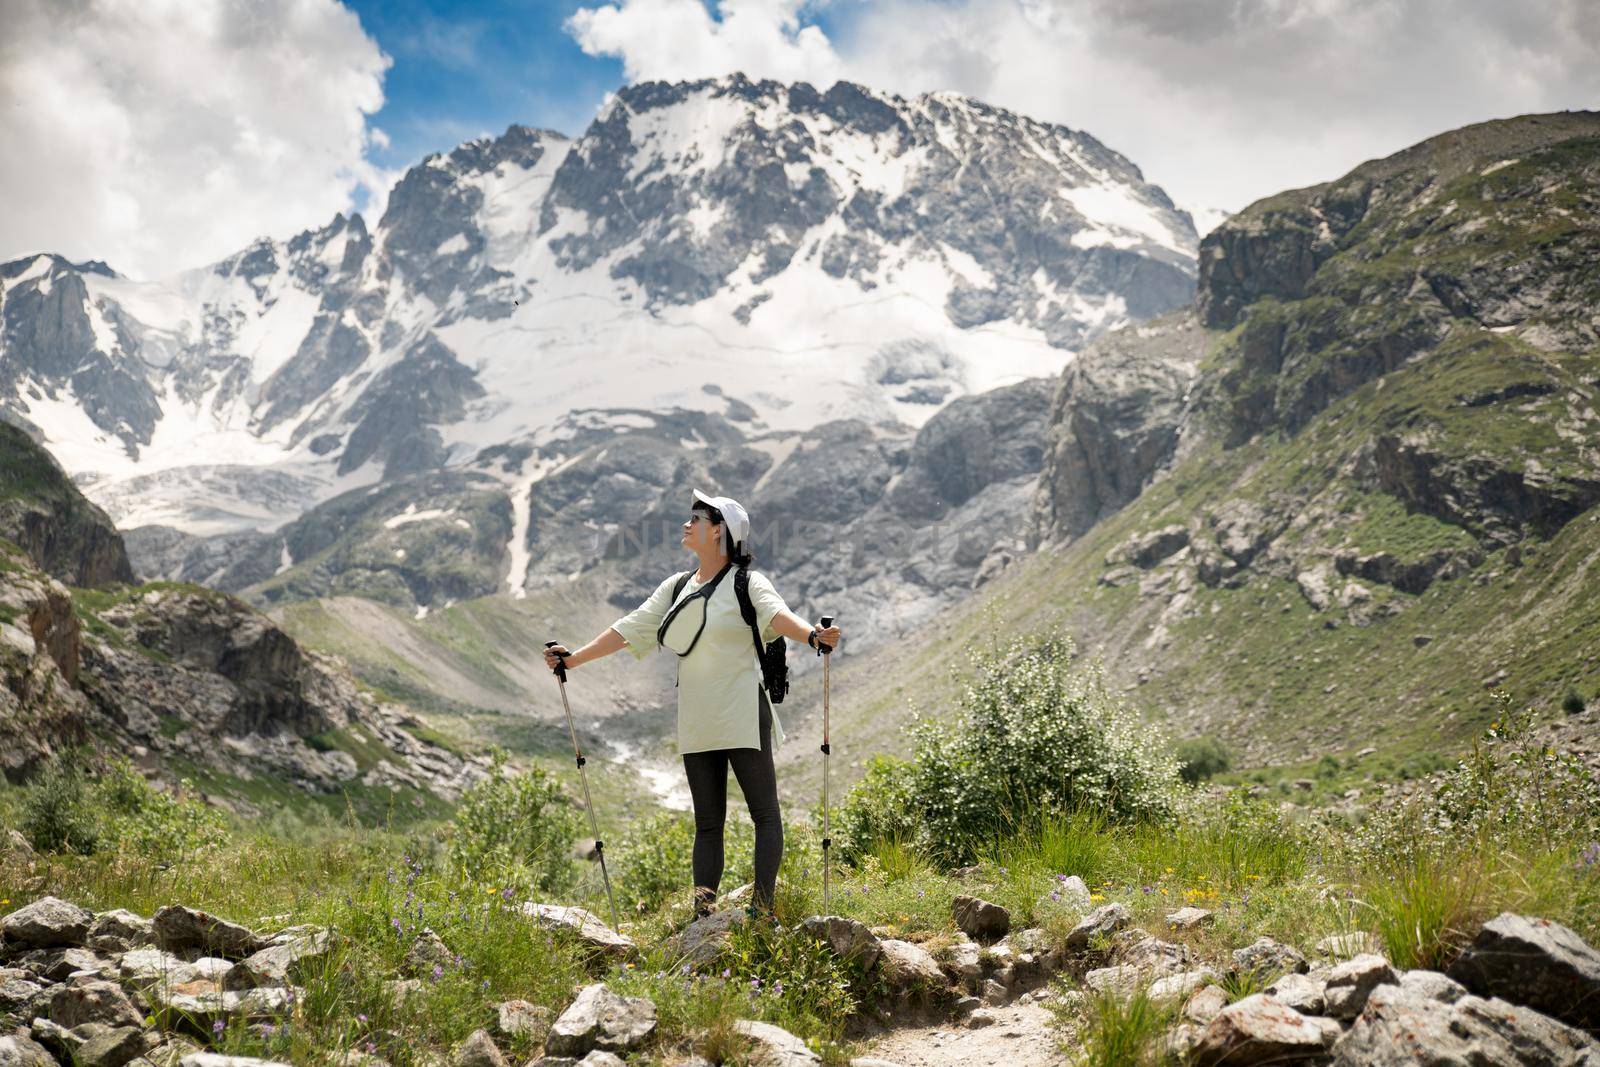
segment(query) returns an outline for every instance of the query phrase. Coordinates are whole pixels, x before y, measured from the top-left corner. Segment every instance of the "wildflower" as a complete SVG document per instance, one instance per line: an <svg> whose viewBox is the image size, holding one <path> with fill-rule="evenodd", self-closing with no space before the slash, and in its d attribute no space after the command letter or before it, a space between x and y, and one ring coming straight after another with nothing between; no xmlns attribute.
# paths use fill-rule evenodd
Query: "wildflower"
<svg viewBox="0 0 1600 1067"><path fill-rule="evenodd" d="M357 1020L362 1023L366 1023L368 1020L368 1016L363 1013L358 1013Z"/></svg>
<svg viewBox="0 0 1600 1067"><path fill-rule="evenodd" d="M263 1023L261 1026L261 1032L264 1037L272 1037L276 1032L276 1027L270 1023Z"/></svg>
<svg viewBox="0 0 1600 1067"><path fill-rule="evenodd" d="M682 974L686 975L690 973L690 965L687 961L681 965L680 970Z"/></svg>
<svg viewBox="0 0 1600 1067"><path fill-rule="evenodd" d="M225 1022L219 1018L212 1025L213 1034L221 1035L225 1028Z"/></svg>
<svg viewBox="0 0 1600 1067"><path fill-rule="evenodd" d="M377 1051L377 1047L375 1041L368 1040L365 1047L367 1052L374 1055Z"/></svg>
<svg viewBox="0 0 1600 1067"><path fill-rule="evenodd" d="M1049 894L1052 901L1059 902L1061 898L1059 891L1053 891Z"/></svg>
<svg viewBox="0 0 1600 1067"><path fill-rule="evenodd" d="M432 978L437 980L443 976L443 970L442 965L435 964L431 972Z"/></svg>
<svg viewBox="0 0 1600 1067"><path fill-rule="evenodd" d="M720 976L724 979L728 979L731 975L731 970L725 967Z"/></svg>

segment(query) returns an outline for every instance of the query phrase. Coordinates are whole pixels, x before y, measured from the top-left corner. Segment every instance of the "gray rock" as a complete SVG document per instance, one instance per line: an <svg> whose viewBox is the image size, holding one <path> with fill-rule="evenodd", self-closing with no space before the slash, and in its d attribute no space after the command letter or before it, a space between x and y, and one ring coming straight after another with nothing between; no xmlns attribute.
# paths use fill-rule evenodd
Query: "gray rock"
<svg viewBox="0 0 1600 1067"><path fill-rule="evenodd" d="M272 1061L252 1057L234 1056L208 1052L197 1052L183 1056L179 1063L179 1067L294 1067L280 1061Z"/></svg>
<svg viewBox="0 0 1600 1067"><path fill-rule="evenodd" d="M1203 987L1208 987L1218 979L1217 973L1211 967L1203 967L1195 970L1185 971L1159 978L1150 984L1147 994L1151 1000L1159 1002L1184 1000Z"/></svg>
<svg viewBox="0 0 1600 1067"><path fill-rule="evenodd" d="M895 1062L873 1057L853 1057L849 1062L849 1067L902 1067Z"/></svg>
<svg viewBox="0 0 1600 1067"><path fill-rule="evenodd" d="M233 959L243 958L267 946L269 940L243 926L203 911L175 905L160 908L151 919L152 932L159 947L179 955L200 950Z"/></svg>
<svg viewBox="0 0 1600 1067"><path fill-rule="evenodd" d="M623 1067L625 1060L613 1053L605 1050L595 1049L578 1061L579 1067Z"/></svg>
<svg viewBox="0 0 1600 1067"><path fill-rule="evenodd" d="M1132 997L1148 980L1148 973L1139 967L1126 965L1093 969L1085 973L1083 981L1086 986L1099 993L1112 994L1124 998Z"/></svg>
<svg viewBox="0 0 1600 1067"><path fill-rule="evenodd" d="M753 1067L811 1067L821 1062L820 1057L807 1046L801 1039L781 1028L765 1022L740 1019L735 1022L735 1029L754 1044L752 1060Z"/></svg>
<svg viewBox="0 0 1600 1067"><path fill-rule="evenodd" d="M602 982L584 986L575 999L555 1021L546 1038L545 1047L547 1054L580 1057L597 1048L615 1052L627 1052L639 1046L657 1029L656 1007L650 1000L640 997L623 997L613 992Z"/></svg>
<svg viewBox="0 0 1600 1067"><path fill-rule="evenodd" d="M872 934L865 924L855 920L838 916L811 916L801 922L800 930L828 944L834 953L842 959L858 959L864 967L870 968L882 953L878 938Z"/></svg>
<svg viewBox="0 0 1600 1067"><path fill-rule="evenodd" d="M475 1031L460 1042L452 1052L451 1061L452 1067L509 1067L508 1061L495 1045L487 1032L481 1029Z"/></svg>
<svg viewBox="0 0 1600 1067"><path fill-rule="evenodd" d="M125 909L114 909L96 915L88 931L87 945L91 948L109 952L125 952L136 947L153 943L154 935L150 920Z"/></svg>
<svg viewBox="0 0 1600 1067"><path fill-rule="evenodd" d="M25 1034L17 1033L0 1037L0 1067L58 1067L57 1061L47 1050Z"/></svg>
<svg viewBox="0 0 1600 1067"><path fill-rule="evenodd" d="M87 909L53 896L45 896L11 912L0 918L0 939L13 944L31 947L75 946L83 944L88 935L93 916Z"/></svg>
<svg viewBox="0 0 1600 1067"><path fill-rule="evenodd" d="M1214 923L1214 912L1191 906L1187 906L1167 915L1166 920L1169 926L1174 930L1185 931L1196 929L1203 925Z"/></svg>
<svg viewBox="0 0 1600 1067"><path fill-rule="evenodd" d="M1267 937L1262 937L1250 945L1236 950L1232 953L1233 969L1238 972L1254 975L1258 980L1268 981L1287 973L1305 973L1308 968L1307 960L1295 949Z"/></svg>
<svg viewBox="0 0 1600 1067"><path fill-rule="evenodd" d="M508 1036L539 1033L548 1027L552 1014L549 1008L519 998L499 1003L496 1007L496 1029L498 1033Z"/></svg>
<svg viewBox="0 0 1600 1067"><path fill-rule="evenodd" d="M1372 990L1381 985L1398 983L1398 976L1385 958L1371 954L1362 954L1339 964L1329 973L1324 992L1326 1003L1326 1014L1337 1019L1352 1019L1361 1012Z"/></svg>
<svg viewBox="0 0 1600 1067"><path fill-rule="evenodd" d="M1273 981L1265 990L1266 994L1295 1010L1305 1015L1323 1015L1326 1011L1326 981L1306 975L1291 972Z"/></svg>
<svg viewBox="0 0 1600 1067"><path fill-rule="evenodd" d="M590 912L580 907L555 905L524 901L521 908L522 913L532 919L541 927L565 929L576 935L584 943L605 953L618 956L627 956L637 949L632 940L612 929Z"/></svg>
<svg viewBox="0 0 1600 1067"><path fill-rule="evenodd" d="M429 976L437 969L441 971L447 970L454 965L454 955L439 935L430 928L424 928L416 937L402 961L402 968L413 976Z"/></svg>
<svg viewBox="0 0 1600 1067"><path fill-rule="evenodd" d="M1010 914L1007 908L979 898L966 895L956 895L952 901L952 915L957 926L971 937L981 940L993 940L1004 936L1010 930Z"/></svg>
<svg viewBox="0 0 1600 1067"><path fill-rule="evenodd" d="M1386 985L1373 989L1362 1013L1333 1050L1335 1067L1477 1067L1505 1064L1524 1064L1545 1067L1600 1067L1600 1045L1581 1031L1522 1006L1499 999L1466 995L1449 1004L1400 985Z"/></svg>
<svg viewBox="0 0 1600 1067"><path fill-rule="evenodd" d="M954 982L960 983L970 989L975 989L978 981L982 978L983 970L978 946L967 940L950 945L941 952L939 962L942 971Z"/></svg>
<svg viewBox="0 0 1600 1067"><path fill-rule="evenodd" d="M943 973L935 958L919 945L898 939L884 939L880 941L881 953L878 968L896 992L907 992L942 987L944 982Z"/></svg>
<svg viewBox="0 0 1600 1067"><path fill-rule="evenodd" d="M957 998L953 1007L954 1014L959 1017L982 1006L982 1001L980 997L968 995Z"/></svg>
<svg viewBox="0 0 1600 1067"><path fill-rule="evenodd" d="M1439 972L1424 970L1412 970L1400 974L1399 986L1408 993L1447 1004L1454 1003L1467 995L1467 990L1456 981Z"/></svg>
<svg viewBox="0 0 1600 1067"><path fill-rule="evenodd" d="M1093 937L1106 937L1128 925L1132 920L1132 914L1126 906L1118 902L1111 902L1092 911L1067 934L1066 945L1069 950L1084 951Z"/></svg>
<svg viewBox="0 0 1600 1067"><path fill-rule="evenodd" d="M1551 921L1506 912L1489 921L1448 970L1449 976L1480 996L1497 996L1526 1006L1585 1030L1600 1031L1600 953L1567 927Z"/></svg>
<svg viewBox="0 0 1600 1067"><path fill-rule="evenodd" d="M301 968L327 957L332 947L331 935L323 930L264 948L250 955L229 969L223 981L224 988L238 990L270 985L288 986Z"/></svg>
<svg viewBox="0 0 1600 1067"><path fill-rule="evenodd" d="M87 1022L101 1023L110 1026L141 1026L144 1018L118 984L105 981L90 981L79 984L66 985L57 989L50 1002L49 1013L51 1020L64 1027L73 1028Z"/></svg>
<svg viewBox="0 0 1600 1067"><path fill-rule="evenodd" d="M1006 987L1003 983L992 979L983 981L981 1000L983 1004L993 1006L1004 1004L1009 994Z"/></svg>
<svg viewBox="0 0 1600 1067"><path fill-rule="evenodd" d="M155 1045L157 1038L136 1026L103 1027L86 1039L75 1054L77 1067L120 1067L141 1056Z"/></svg>
<svg viewBox="0 0 1600 1067"><path fill-rule="evenodd" d="M34 950L17 959L17 965L52 981L64 981L76 973L87 973L113 975L116 971L116 964L91 950L75 947Z"/></svg>
<svg viewBox="0 0 1600 1067"><path fill-rule="evenodd" d="M728 941L732 927L746 921L747 915L743 909L727 909L697 919L665 941L664 945L674 956L687 961L693 969L703 970L712 966L721 954Z"/></svg>
<svg viewBox="0 0 1600 1067"><path fill-rule="evenodd" d="M985 1008L980 1008L968 1014L963 1022L968 1029L976 1030L990 1026L998 1021L993 1012Z"/></svg>
<svg viewBox="0 0 1600 1067"><path fill-rule="evenodd" d="M1228 994L1221 986L1213 984L1195 991L1185 1003L1182 1013L1185 1019L1202 1027L1208 1024L1228 1005ZM1194 1037L1198 1038L1198 1031Z"/></svg>
<svg viewBox="0 0 1600 1067"><path fill-rule="evenodd" d="M43 983L34 980L30 972L11 972L0 978L0 1016L19 1013L26 1009L39 997L46 987Z"/></svg>
<svg viewBox="0 0 1600 1067"><path fill-rule="evenodd" d="M1340 1025L1329 1019L1304 1016L1265 994L1255 994L1228 1006L1214 1017L1201 1034L1193 1050L1193 1062L1201 1067L1225 1064L1234 1067L1315 1057L1326 1053L1341 1033Z"/></svg>
<svg viewBox="0 0 1600 1067"><path fill-rule="evenodd" d="M1129 931L1135 938L1118 946L1117 957L1121 963L1135 967L1151 975L1171 974L1188 968L1197 961L1195 953L1185 945L1141 934L1137 931Z"/></svg>

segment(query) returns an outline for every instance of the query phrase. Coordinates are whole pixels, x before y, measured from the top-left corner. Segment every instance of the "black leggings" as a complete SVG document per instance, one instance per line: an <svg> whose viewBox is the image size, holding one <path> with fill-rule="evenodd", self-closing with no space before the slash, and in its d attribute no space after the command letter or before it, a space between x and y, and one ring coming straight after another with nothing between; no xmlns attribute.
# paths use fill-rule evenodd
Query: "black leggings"
<svg viewBox="0 0 1600 1067"><path fill-rule="evenodd" d="M744 795L755 830L754 879L755 906L770 911L783 849L783 836L771 746L771 710L764 691L758 689L760 750L745 748L722 749L683 754L683 758L693 804L696 829L692 863L697 906L714 900L724 866L724 834L728 766L732 767Z"/></svg>

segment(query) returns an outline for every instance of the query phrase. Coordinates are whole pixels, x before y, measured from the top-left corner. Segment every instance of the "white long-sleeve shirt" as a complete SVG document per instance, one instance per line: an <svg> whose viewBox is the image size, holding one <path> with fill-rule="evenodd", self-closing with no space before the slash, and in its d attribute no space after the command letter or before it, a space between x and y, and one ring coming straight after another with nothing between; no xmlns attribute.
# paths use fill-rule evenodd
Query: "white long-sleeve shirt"
<svg viewBox="0 0 1600 1067"><path fill-rule="evenodd" d="M708 599L705 629L690 654L679 659L677 733L680 754L728 748L760 748L758 699L763 684L750 628L740 613L735 586L736 570L730 570ZM639 660L658 648L656 631L674 603L673 588L682 571L667 577L640 606L612 624ZM787 606L766 575L750 570L748 589L764 645L779 636L770 624ZM772 716L772 745L775 752L785 735L774 706ZM704 585L692 571L678 600L686 599ZM693 605L686 612L697 612Z"/></svg>

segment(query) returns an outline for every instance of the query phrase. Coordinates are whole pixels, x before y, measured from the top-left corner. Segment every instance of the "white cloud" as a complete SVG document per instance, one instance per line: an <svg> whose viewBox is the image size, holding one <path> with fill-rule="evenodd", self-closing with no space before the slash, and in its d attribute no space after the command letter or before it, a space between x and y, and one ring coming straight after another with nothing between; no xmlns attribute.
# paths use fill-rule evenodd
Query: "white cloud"
<svg viewBox="0 0 1600 1067"><path fill-rule="evenodd" d="M349 209L358 196L380 210L393 177L371 166L364 154L384 141L367 120L383 103L382 79L389 61L351 12L332 0L0 0L5 31L0 40L0 141L5 153L0 169L0 259L40 250L102 260L135 277L151 277L223 258L262 235L286 236Z"/></svg>
<svg viewBox="0 0 1600 1067"><path fill-rule="evenodd" d="M1541 0L1512 6L1497 0L881 0L830 6L832 39L807 22L808 9L792 0L721 0L715 22L699 0L624 0L575 14L569 26L587 52L620 57L631 79L745 74L826 85L841 77L908 95L949 88L1037 117L1085 130L1123 153L1197 215L1232 210L1271 193L1335 178L1355 165L1457 126L1521 113L1593 106L1600 94L1600 5L1590 0Z"/></svg>

